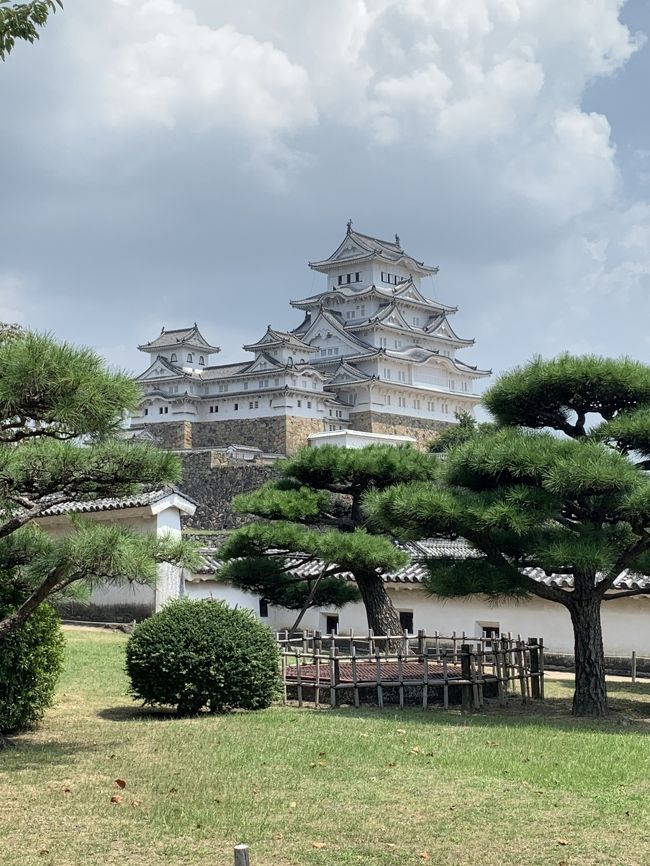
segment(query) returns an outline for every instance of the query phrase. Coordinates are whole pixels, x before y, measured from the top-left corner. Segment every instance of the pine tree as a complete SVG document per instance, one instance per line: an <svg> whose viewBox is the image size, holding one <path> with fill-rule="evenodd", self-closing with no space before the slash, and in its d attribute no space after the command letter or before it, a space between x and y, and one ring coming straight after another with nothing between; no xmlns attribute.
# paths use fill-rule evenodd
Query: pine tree
<svg viewBox="0 0 650 866"><path fill-rule="evenodd" d="M538 596L566 607L571 617L575 639L576 688L572 707L575 715L601 716L608 713L601 622L601 604L650 592L646 589L616 589L615 581L627 572L649 574L650 562L650 480L643 471L650 461L650 368L634 361L564 355L549 361L538 359L501 377L485 396L483 401L498 423L498 430L475 430L466 442L451 446L439 463L437 484L403 485L367 496L364 505L374 524L406 537L465 537L480 555L463 561L443 559L428 562L428 591L439 596L486 595L493 598ZM560 574L571 578L572 589L558 589L534 578L535 572L547 575Z"/></svg>
<svg viewBox="0 0 650 866"><path fill-rule="evenodd" d="M132 444L115 437L124 413L136 409L140 399L139 387L123 373L107 371L101 358L90 350L57 343L51 337L22 331L14 326L0 327L0 556L0 596L12 600L13 611L0 620L0 637L20 626L43 601L83 584L87 587L106 582L118 583L130 580L153 583L157 575L157 563L164 561L192 566L197 559L193 547L186 542L140 533L73 517L69 535L56 538L41 530L35 521L50 508L79 500L132 495L147 487L173 483L180 478L180 464L174 456L146 445Z"/></svg>
<svg viewBox="0 0 650 866"><path fill-rule="evenodd" d="M435 465L434 459L409 447L373 446L354 450L326 446L319 448L307 448L281 465L282 479L268 483L257 491L236 497L233 504L238 511L255 515L265 521L248 524L231 534L218 553L227 562L220 574L242 588L259 594L273 604L297 609L326 604L339 606L360 596L365 606L369 626L377 635L398 634L401 630L399 616L385 588L381 572L395 570L405 565L408 559L387 536L368 527L361 509L362 498L370 489L379 488L405 480L422 481L431 478ZM309 577L297 576L292 570L297 564L314 569ZM343 576L347 571L354 576L355 589Z"/></svg>

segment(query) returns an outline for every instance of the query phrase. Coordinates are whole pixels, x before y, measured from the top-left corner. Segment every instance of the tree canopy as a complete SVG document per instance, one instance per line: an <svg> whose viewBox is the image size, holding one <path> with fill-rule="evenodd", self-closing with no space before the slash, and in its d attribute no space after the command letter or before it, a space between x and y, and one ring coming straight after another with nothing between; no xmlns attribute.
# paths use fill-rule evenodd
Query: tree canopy
<svg viewBox="0 0 650 866"><path fill-rule="evenodd" d="M617 578L631 571L646 575L650 566L650 480L642 470L650 454L650 368L634 361L564 355L549 361L538 359L501 377L483 399L495 418L497 429L475 429L464 442L451 443L440 465L436 484L405 484L367 494L365 508L373 524L406 539L430 536L463 537L475 548L475 557L464 560L438 559L428 562L427 590L439 596L463 596L478 593L496 598L538 596L568 608L575 634L576 686L574 713L599 716L607 712L600 603L650 592L650 588L616 589ZM560 589L535 578L551 574L567 576L569 586Z"/></svg>
<svg viewBox="0 0 650 866"><path fill-rule="evenodd" d="M196 563L194 548L188 542L142 534L80 518L71 518L70 533L64 537L51 537L35 522L52 508L77 501L132 495L147 489L172 484L180 478L180 465L174 456L145 444L128 443L116 437L124 413L136 409L140 399L139 387L123 373L107 370L101 358L89 349L79 349L54 341L51 337L6 326L0 330L0 492L0 587L15 598L15 609L0 621L0 636L19 626L45 600L82 581L88 586L96 582L155 581L159 561L191 565Z"/></svg>
<svg viewBox="0 0 650 866"><path fill-rule="evenodd" d="M264 518L266 522L248 524L231 534L218 553L226 562L220 576L245 589L258 593L274 604L297 609L326 604L340 606L361 596L366 609L369 626L379 635L400 633L399 617L385 588L381 573L398 569L407 563L407 557L382 530L369 526L361 509L362 498L370 489L383 487L406 479L422 481L432 477L436 461L410 447L372 446L361 449L345 449L332 446L304 449L280 466L281 478L265 485L257 491L236 497L233 504L238 511ZM346 574L354 575L354 584L347 581Z"/></svg>
<svg viewBox="0 0 650 866"><path fill-rule="evenodd" d="M0 59L5 60L14 47L17 39L33 43L40 38L39 29L45 25L51 13L55 12L57 7L63 8L62 0L36 0L26 3L14 3L10 0L0 0Z"/></svg>

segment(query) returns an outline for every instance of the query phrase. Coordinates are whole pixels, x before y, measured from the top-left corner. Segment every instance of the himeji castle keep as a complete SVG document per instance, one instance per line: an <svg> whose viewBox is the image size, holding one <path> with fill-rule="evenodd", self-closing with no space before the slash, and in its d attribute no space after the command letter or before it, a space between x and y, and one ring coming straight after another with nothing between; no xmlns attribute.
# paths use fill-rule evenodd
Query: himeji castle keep
<svg viewBox="0 0 650 866"><path fill-rule="evenodd" d="M166 447L183 449L225 447L234 443L274 454L290 454L306 444L310 434L349 430L413 437L422 444L435 436L435 432L455 420L455 412L472 411L479 398L474 392L474 381L490 373L458 360L457 353L475 342L458 336L448 320L458 309L427 298L420 289L423 278L435 275L438 269L424 264L405 252L397 235L393 241L381 240L355 231L349 222L344 240L328 258L308 263L310 268L324 275L327 282L321 293L289 302L304 318L293 330L280 330L270 325L259 339L243 347L251 357L238 363L219 365L213 362L220 349L206 340L195 323L192 327L163 331L154 339L138 347L151 358L148 368L138 377L144 396L139 416L132 418L132 429L154 437Z"/></svg>

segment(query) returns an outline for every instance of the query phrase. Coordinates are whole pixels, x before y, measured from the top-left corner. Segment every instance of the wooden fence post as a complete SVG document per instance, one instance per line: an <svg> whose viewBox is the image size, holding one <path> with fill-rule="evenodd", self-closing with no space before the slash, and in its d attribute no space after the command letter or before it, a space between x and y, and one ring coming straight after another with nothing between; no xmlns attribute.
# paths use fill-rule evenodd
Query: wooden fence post
<svg viewBox="0 0 650 866"><path fill-rule="evenodd" d="M531 697L534 699L540 699L541 695L539 668L539 650L536 638L528 637L528 650L530 658L530 675Z"/></svg>
<svg viewBox="0 0 650 866"><path fill-rule="evenodd" d="M464 682L461 687L462 701L462 707L463 711L469 711L472 705L471 667L470 656L471 648L469 644L462 643L460 649L461 675Z"/></svg>
<svg viewBox="0 0 650 866"><path fill-rule="evenodd" d="M249 851L249 847L246 845L241 843L234 846L234 866L250 866Z"/></svg>

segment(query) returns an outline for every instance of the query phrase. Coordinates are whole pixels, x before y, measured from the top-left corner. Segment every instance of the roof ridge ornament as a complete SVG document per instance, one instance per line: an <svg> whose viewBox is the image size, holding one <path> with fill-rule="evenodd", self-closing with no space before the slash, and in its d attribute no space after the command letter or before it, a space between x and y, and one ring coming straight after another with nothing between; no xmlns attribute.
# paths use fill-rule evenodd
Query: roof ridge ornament
<svg viewBox="0 0 650 866"><path fill-rule="evenodd" d="M395 244L401 249L400 237L396 232L395 237Z"/></svg>
<svg viewBox="0 0 650 866"><path fill-rule="evenodd" d="M346 225L346 230L347 228L346 235L350 235L352 231L352 227L353 223L352 218L349 218Z"/></svg>

